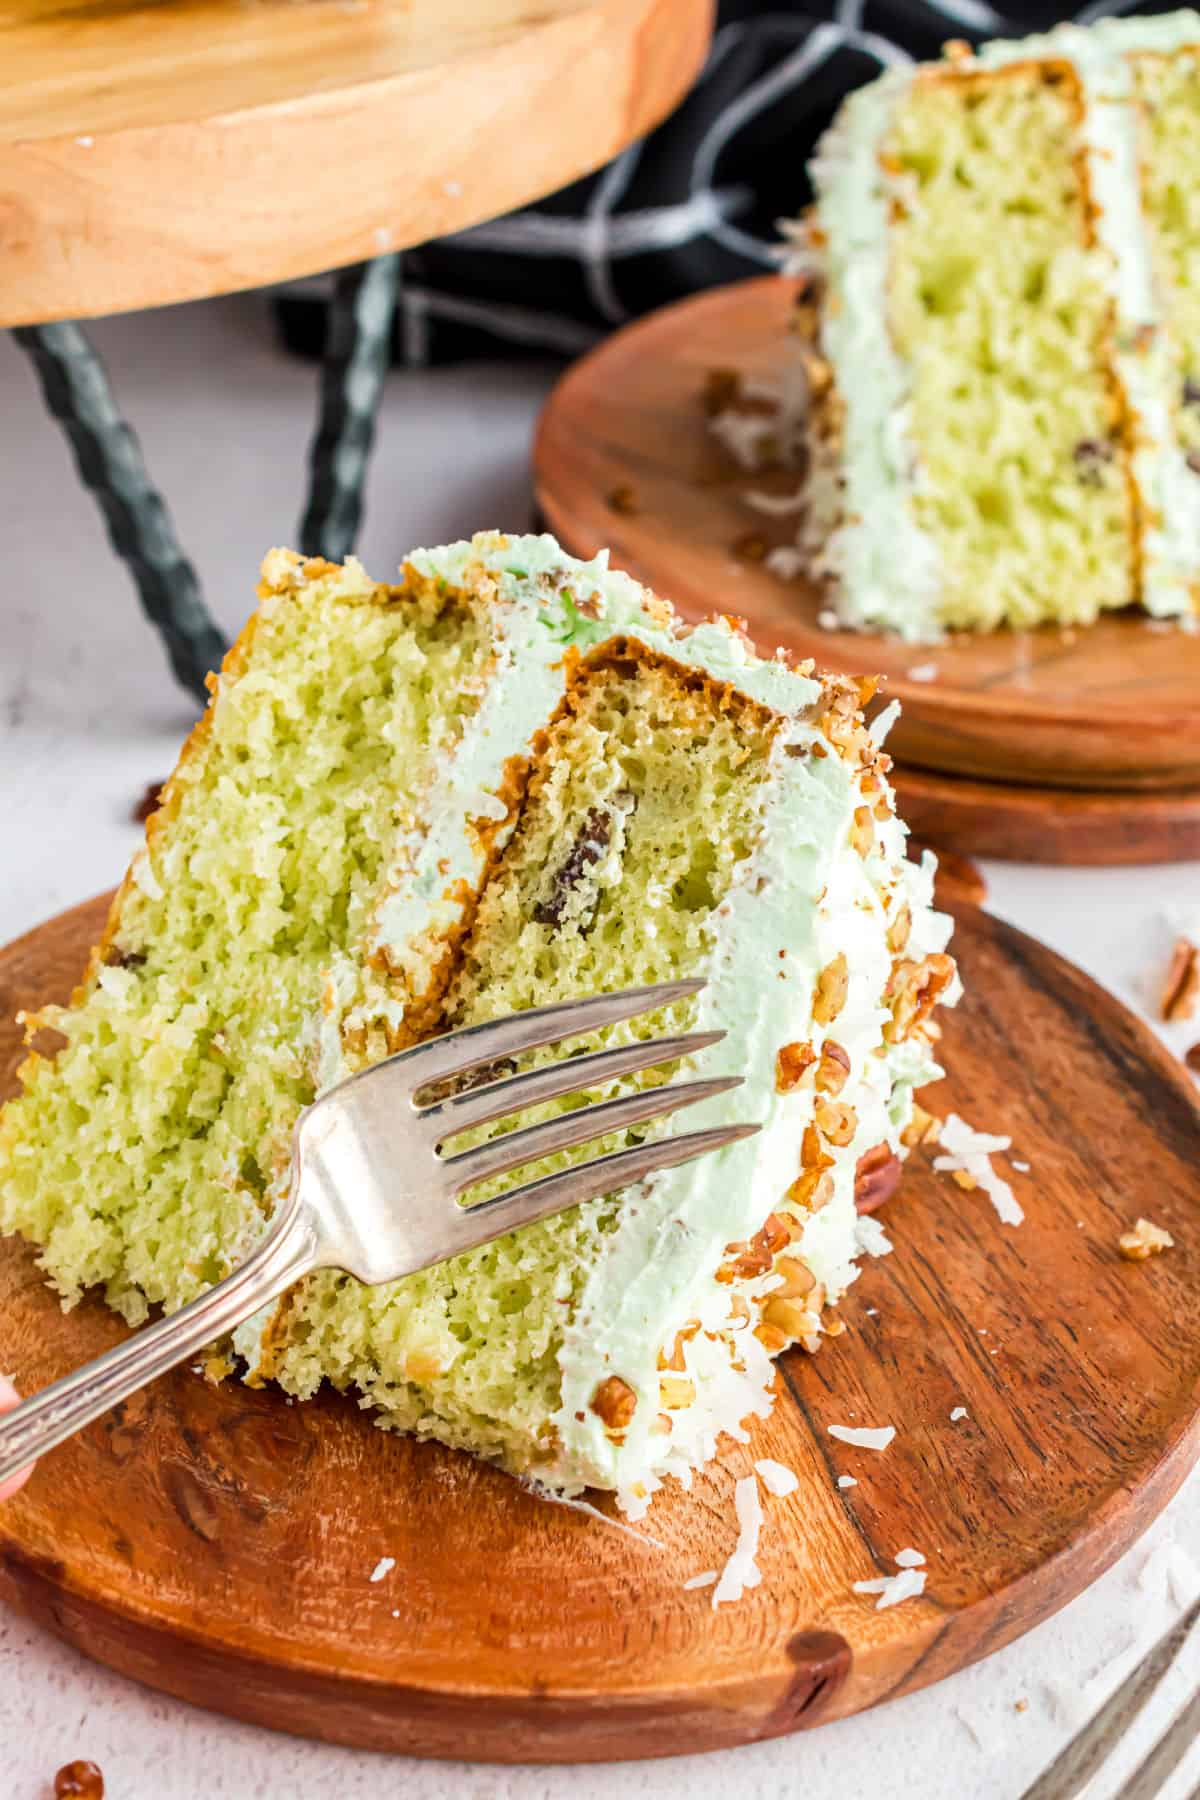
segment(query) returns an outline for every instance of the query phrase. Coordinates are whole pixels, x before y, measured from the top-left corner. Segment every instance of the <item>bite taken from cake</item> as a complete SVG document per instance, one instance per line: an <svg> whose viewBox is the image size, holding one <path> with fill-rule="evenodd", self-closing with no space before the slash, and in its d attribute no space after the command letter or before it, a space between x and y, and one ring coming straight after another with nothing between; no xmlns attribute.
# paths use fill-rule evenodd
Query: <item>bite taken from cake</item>
<svg viewBox="0 0 1200 1800"><path fill-rule="evenodd" d="M811 170L817 203L789 232L805 286L796 317L803 396L793 421L807 469L797 540L801 563L843 625L933 640L949 629L1089 625L1108 611L1138 605L1151 615L1194 622L1200 607L1200 203L1192 173L1200 136L1200 14L1186 12L1057 28L1041 37L985 45L977 54L951 44L942 63L894 68L850 96L820 143Z"/></svg>
<svg viewBox="0 0 1200 1800"><path fill-rule="evenodd" d="M695 976L700 994L578 1041L579 1052L680 1031L724 1031L699 1072L744 1076L744 1085L694 1108L696 1127L760 1119L757 1136L378 1289L331 1272L308 1278L211 1356L208 1368L310 1396L324 1380L357 1393L379 1423L475 1452L556 1492L612 1488L635 1513L671 1474L686 1483L726 1432L770 1408L774 1355L840 1332L836 1307L881 1228L855 1208L856 1181L904 1155L914 1087L937 1076L935 1006L958 997L947 919L931 909L932 862L908 862L881 749L861 713L874 687L757 657L735 619L684 628L667 604L606 564L573 560L551 538L487 535L409 557L398 586L373 583L361 569L273 551L264 562L258 609L212 684L212 700L164 791L73 1002L31 1018L22 1094L0 1113L0 1226L30 1238L66 1305L95 1285L131 1323L188 1301L242 1260L279 1202L299 1111L344 1076L441 1032L576 996ZM512 1186L660 1129L643 1126L502 1177ZM677 1077L678 1063L620 1078L603 1097ZM599 1093L548 1101L522 1121L546 1119Z"/></svg>

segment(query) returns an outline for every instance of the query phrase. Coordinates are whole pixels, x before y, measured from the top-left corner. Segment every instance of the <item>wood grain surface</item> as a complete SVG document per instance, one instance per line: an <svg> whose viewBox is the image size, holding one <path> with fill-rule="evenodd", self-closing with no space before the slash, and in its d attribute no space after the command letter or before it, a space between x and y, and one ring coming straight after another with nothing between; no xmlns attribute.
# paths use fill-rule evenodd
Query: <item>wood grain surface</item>
<svg viewBox="0 0 1200 1800"><path fill-rule="evenodd" d="M186 1370L158 1383L45 1459L23 1494L0 1511L0 1594L82 1651L147 1684L243 1719L341 1742L432 1755L515 1761L644 1757L736 1744L818 1723L927 1684L1004 1643L1059 1606L1120 1554L1177 1487L1200 1443L1200 1181L1193 1085L1147 1030L1077 970L982 912L963 908L956 938L968 996L945 1030L949 1080L927 1099L985 1129L1010 1132L1033 1173L1013 1178L1027 1222L1003 1228L982 1192L964 1192L919 1157L883 1214L896 1251L868 1265L843 1310L850 1329L815 1356L784 1359L775 1410L744 1447L727 1441L691 1495L661 1496L635 1535L542 1501L470 1458L379 1433L347 1398L291 1404L279 1392L212 1387ZM94 1300L63 1316L22 1245L0 1246L0 1364L29 1392L118 1340L125 1329ZM0 953L0 1086L10 1090L18 1050L13 1011L67 993L104 915L102 899L59 917ZM683 1590L690 1575L721 1566L734 1544L732 1484L766 1454L799 1472L797 1492L764 1502L760 1587L714 1614L709 1592ZM906 1545L928 1556L927 1594L881 1613L851 1583L886 1572ZM1120 1261L1115 1239L1140 1211L1171 1229L1178 1247L1143 1265ZM885 1453L855 1450L828 1436L830 1423L896 1426ZM383 1556L396 1564L378 1583L369 1578Z"/></svg>
<svg viewBox="0 0 1200 1800"><path fill-rule="evenodd" d="M1074 790L977 780L900 765L891 772L899 810L916 837L941 852L1068 866L1132 866L1200 859L1200 789L1168 789L1157 792Z"/></svg>
<svg viewBox="0 0 1200 1800"><path fill-rule="evenodd" d="M8 0L0 21L0 326L100 315L258 286L364 259L474 224L562 186L599 166L657 122L687 92L708 48L713 0L351 0L180 0Z"/></svg>
<svg viewBox="0 0 1200 1800"><path fill-rule="evenodd" d="M757 478L740 471L707 431L700 400L708 373L719 367L757 378L778 378L788 355L788 319L796 284L780 275L734 284L673 305L620 331L566 373L544 407L534 452L538 499L549 526L571 550L586 557L609 545L614 559L696 618L718 610L743 616L761 649L781 645L832 670L885 674L885 693L904 704L888 750L912 766L1015 783L1120 790L1200 787L1200 636L1151 622L1133 609L1076 632L964 634L931 646L817 626L820 597L798 580L785 581L734 548L750 539L758 550L791 541L795 519L769 516L747 504L746 492L794 493L795 477L784 472ZM933 667L934 679L914 679L908 671Z"/></svg>

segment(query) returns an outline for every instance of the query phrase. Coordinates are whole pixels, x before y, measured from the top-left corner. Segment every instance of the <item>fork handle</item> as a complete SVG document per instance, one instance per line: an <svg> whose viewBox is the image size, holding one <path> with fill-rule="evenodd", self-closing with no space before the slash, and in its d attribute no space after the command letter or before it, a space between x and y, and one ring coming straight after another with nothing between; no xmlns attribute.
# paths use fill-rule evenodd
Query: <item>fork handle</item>
<svg viewBox="0 0 1200 1800"><path fill-rule="evenodd" d="M18 1472L128 1396L238 1326L316 1266L314 1238L293 1193L263 1241L233 1273L180 1310L139 1331L123 1343L56 1382L0 1418L0 1483Z"/></svg>

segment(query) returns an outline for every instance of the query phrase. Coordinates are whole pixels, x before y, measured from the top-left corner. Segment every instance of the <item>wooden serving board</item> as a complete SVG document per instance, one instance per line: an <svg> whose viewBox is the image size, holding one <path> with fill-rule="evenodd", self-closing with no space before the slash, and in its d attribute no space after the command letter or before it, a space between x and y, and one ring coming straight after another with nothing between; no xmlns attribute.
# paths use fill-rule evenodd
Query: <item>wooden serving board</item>
<svg viewBox="0 0 1200 1800"><path fill-rule="evenodd" d="M137 309L281 281L420 243L511 209L590 172L656 124L689 89L708 48L714 0L369 0L185 0L6 0L0 23L0 326Z"/></svg>
<svg viewBox="0 0 1200 1800"><path fill-rule="evenodd" d="M566 373L544 407L534 452L538 500L550 527L572 551L587 557L610 545L614 561L667 596L692 618L718 610L743 615L760 647L782 646L827 668L886 675L886 693L904 704L888 750L910 765L987 780L1108 790L1200 788L1200 635L1158 625L1131 610L1070 634L1055 629L958 637L934 646L908 645L893 637L823 629L816 622L822 604L816 592L734 552L750 536L766 546L790 542L796 519L767 516L746 503L746 491L794 493L796 478L784 472L759 478L740 471L707 430L701 400L707 374L718 367L775 380L788 357L788 320L797 284L778 275L735 284L677 303L616 333ZM908 671L933 666L934 679L913 679Z"/></svg>
<svg viewBox="0 0 1200 1800"><path fill-rule="evenodd" d="M964 1192L918 1156L884 1216L897 1248L866 1267L843 1311L850 1329L815 1356L784 1359L775 1410L744 1447L728 1441L691 1495L662 1495L634 1534L542 1501L470 1458L378 1432L349 1400L326 1395L306 1405L177 1372L51 1454L0 1517L0 1594L86 1653L154 1687L259 1724L377 1749L514 1762L632 1758L732 1745L815 1724L931 1682L1003 1644L1064 1603L1128 1546L1177 1487L1200 1445L1200 1193L1198 1111L1190 1080L1139 1022L1074 968L984 913L965 908L956 939L968 995L945 1029L947 1080L936 1099L980 1128L1008 1131L1033 1173L1012 1178L1028 1215L1019 1229L1002 1227L982 1192ZM119 1340L124 1328L95 1301L64 1316L40 1279L31 1253L10 1239L0 1250L0 1363L29 1392ZM0 953L0 1088L10 1089L18 1053L14 1009L66 995L104 916L100 899L55 919ZM734 1543L732 1484L766 1454L797 1470L799 1490L764 1502L760 1587L720 1611L684 1581L723 1564ZM927 1594L881 1613L851 1590L911 1545L928 1555ZM1141 1210L1171 1230L1178 1247L1143 1265L1120 1261L1115 1239ZM885 1453L852 1449L827 1435L830 1423L896 1426Z"/></svg>

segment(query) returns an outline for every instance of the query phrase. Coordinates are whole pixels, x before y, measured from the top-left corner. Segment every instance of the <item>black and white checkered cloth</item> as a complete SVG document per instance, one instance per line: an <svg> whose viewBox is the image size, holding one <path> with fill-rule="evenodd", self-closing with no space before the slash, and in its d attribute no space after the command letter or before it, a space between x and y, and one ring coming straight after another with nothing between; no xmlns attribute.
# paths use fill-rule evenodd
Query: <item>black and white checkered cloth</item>
<svg viewBox="0 0 1200 1800"><path fill-rule="evenodd" d="M1128 0L1093 0L1074 14L1034 0L1008 0L1002 12L985 0L834 0L827 14L746 0L723 0L710 56L691 94L662 125L599 172L530 207L404 254L394 342L395 360L412 365L524 352L572 357L627 320L699 289L771 270L777 264L777 219L795 214L808 198L805 161L845 95L892 64L935 58L948 37L976 43L998 36L1022 36L1071 17L1085 24L1112 13L1172 11L1172 3L1137 7ZM284 293L277 304L285 341L300 354L319 355L324 335L324 303L319 285Z"/></svg>

